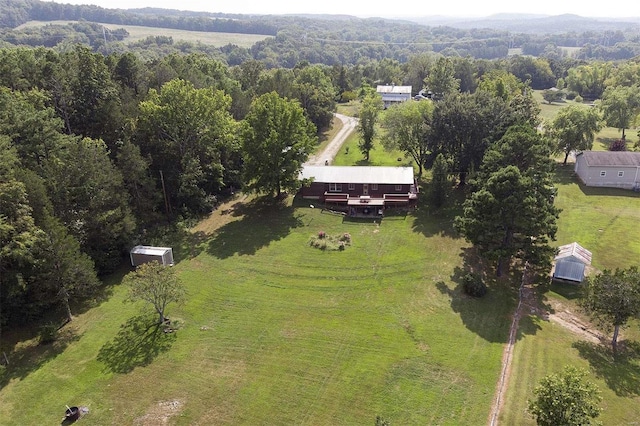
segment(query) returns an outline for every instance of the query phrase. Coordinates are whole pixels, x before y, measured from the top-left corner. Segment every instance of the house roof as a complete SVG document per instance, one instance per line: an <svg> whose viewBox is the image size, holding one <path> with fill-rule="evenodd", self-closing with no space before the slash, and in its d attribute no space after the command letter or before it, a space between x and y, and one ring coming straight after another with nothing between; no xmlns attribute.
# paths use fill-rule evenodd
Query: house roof
<svg viewBox="0 0 640 426"><path fill-rule="evenodd" d="M640 167L640 152L620 151L585 151L577 155L583 156L588 166L617 166Z"/></svg>
<svg viewBox="0 0 640 426"><path fill-rule="evenodd" d="M592 253L581 246L576 242L570 243L572 244L563 245L558 248L558 253L555 257L555 260L572 259L585 265L590 265L592 260Z"/></svg>
<svg viewBox="0 0 640 426"><path fill-rule="evenodd" d="M390 85L392 86L384 85L378 85L376 89L377 93L386 94L411 94L412 90L412 86L400 86Z"/></svg>
<svg viewBox="0 0 640 426"><path fill-rule="evenodd" d="M131 248L131 254L154 255L161 256L168 251L171 251L172 249L167 247L163 247L143 246L139 245Z"/></svg>
<svg viewBox="0 0 640 426"><path fill-rule="evenodd" d="M584 278L585 266L584 264L567 260L561 260L556 263L554 272L553 277L559 279L568 280L578 282L582 282Z"/></svg>
<svg viewBox="0 0 640 426"><path fill-rule="evenodd" d="M414 172L412 167L394 167L372 166L305 166L300 173L300 179L312 179L316 182L329 183L347 183L392 184L414 184Z"/></svg>

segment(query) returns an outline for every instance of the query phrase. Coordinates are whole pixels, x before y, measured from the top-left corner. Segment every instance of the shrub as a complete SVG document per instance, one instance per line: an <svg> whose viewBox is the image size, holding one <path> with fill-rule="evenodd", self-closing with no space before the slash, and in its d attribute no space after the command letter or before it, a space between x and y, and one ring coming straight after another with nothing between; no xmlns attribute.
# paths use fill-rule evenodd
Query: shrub
<svg viewBox="0 0 640 426"><path fill-rule="evenodd" d="M358 96L356 92L350 91L344 91L341 96L341 102L342 102L346 103L354 100L357 99Z"/></svg>
<svg viewBox="0 0 640 426"><path fill-rule="evenodd" d="M40 327L39 334L39 340L40 344L48 344L53 342L56 340L58 332L58 328L54 323L49 323Z"/></svg>
<svg viewBox="0 0 640 426"><path fill-rule="evenodd" d="M578 103L583 103L584 101L583 97L579 95L576 95L574 99L575 102Z"/></svg>
<svg viewBox="0 0 640 426"><path fill-rule="evenodd" d="M622 139L617 139L615 140L609 144L609 151L626 151L627 147L626 145L626 141Z"/></svg>
<svg viewBox="0 0 640 426"><path fill-rule="evenodd" d="M318 231L318 238L323 239L326 237L326 233L324 231L320 231L319 233Z"/></svg>
<svg viewBox="0 0 640 426"><path fill-rule="evenodd" d="M464 291L467 294L474 297L483 297L487 292L487 288L485 284L480 276L474 274L468 273L462 279Z"/></svg>
<svg viewBox="0 0 640 426"><path fill-rule="evenodd" d="M568 91L566 94L566 99L571 100L575 100L576 97L580 95L577 92L573 91Z"/></svg>

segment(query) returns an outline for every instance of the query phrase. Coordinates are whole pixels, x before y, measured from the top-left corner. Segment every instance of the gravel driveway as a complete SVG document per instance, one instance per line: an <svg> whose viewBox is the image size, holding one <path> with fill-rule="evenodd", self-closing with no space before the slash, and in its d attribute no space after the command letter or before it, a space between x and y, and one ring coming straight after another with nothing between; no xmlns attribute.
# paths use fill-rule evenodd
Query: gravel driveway
<svg viewBox="0 0 640 426"><path fill-rule="evenodd" d="M335 157L346 139L355 129L359 119L339 114L334 115L343 122L343 126L335 136L327 145L323 151L310 156L305 165L325 165L328 161L328 164L332 164Z"/></svg>

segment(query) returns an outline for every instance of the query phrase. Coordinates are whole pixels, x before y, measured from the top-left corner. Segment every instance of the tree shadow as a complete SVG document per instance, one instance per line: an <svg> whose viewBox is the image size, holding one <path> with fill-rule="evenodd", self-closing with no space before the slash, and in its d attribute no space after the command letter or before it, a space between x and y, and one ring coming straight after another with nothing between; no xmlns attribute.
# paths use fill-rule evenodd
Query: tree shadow
<svg viewBox="0 0 640 426"><path fill-rule="evenodd" d="M466 328L489 342L500 343L506 343L509 339L509 330L518 299L518 287L521 274L517 271L506 274L499 280L486 275L485 271L493 269L487 267L471 248L462 249L463 265L455 268L451 277L455 287L451 288L441 281L435 285L438 290L449 297L452 310L458 314ZM488 292L484 297L478 298L467 295L464 291L462 278L469 272L481 275L488 288ZM525 317L520 319L518 338L526 334L535 334L539 328L533 317Z"/></svg>
<svg viewBox="0 0 640 426"><path fill-rule="evenodd" d="M604 380L608 387L616 393L616 395L624 397L640 395L640 343L631 341L627 341L619 342L618 354L613 354L612 347L585 341L577 341L572 346L578 350L580 356L584 359L588 361L596 376Z"/></svg>
<svg viewBox="0 0 640 426"><path fill-rule="evenodd" d="M59 330L55 341L47 344L41 344L37 342L37 335L33 329L30 336L21 335L3 334L3 351L7 356L2 355L1 362L3 365L8 360L4 374L0 374L0 389L7 385L12 379L23 379L49 361L55 358L65 350L71 343L79 340L82 335L78 335L75 329L69 326L65 326Z"/></svg>
<svg viewBox="0 0 640 426"><path fill-rule="evenodd" d="M566 185L569 184L577 184L582 193L587 196L621 196L635 198L640 197L640 193L638 193L628 189L603 187L598 187L588 186L581 182L575 173L573 164L562 165L562 163L556 163L556 169L554 183Z"/></svg>
<svg viewBox="0 0 640 426"><path fill-rule="evenodd" d="M435 207L429 202L427 193L422 191L418 199L418 205L413 215L415 219L412 227L414 232L420 233L427 237L439 235L455 238L460 236L454 228L454 223L455 217L462 214L462 204L464 201L464 190L452 189L444 205L440 207Z"/></svg>
<svg viewBox="0 0 640 426"><path fill-rule="evenodd" d="M160 354L169 350L177 337L175 332L167 332L166 326L157 322L155 315L143 314L131 318L121 326L120 330L114 338L102 346L97 355L97 360L103 363L107 371L118 373L128 373L136 367L145 366L149 364Z"/></svg>
<svg viewBox="0 0 640 426"><path fill-rule="evenodd" d="M269 197L262 197L246 203L238 203L231 214L242 217L242 219L231 222L218 229L210 240L207 249L209 254L222 259L230 257L236 254L241 255L253 255L258 250L289 235L292 229L305 226L301 216L305 214L295 212L294 206Z"/></svg>

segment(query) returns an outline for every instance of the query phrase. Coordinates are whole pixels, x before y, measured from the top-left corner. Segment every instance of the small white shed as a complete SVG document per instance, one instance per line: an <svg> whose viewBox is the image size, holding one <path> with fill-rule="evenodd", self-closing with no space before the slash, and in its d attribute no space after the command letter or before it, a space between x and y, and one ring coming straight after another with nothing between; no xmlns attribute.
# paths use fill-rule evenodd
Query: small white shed
<svg viewBox="0 0 640 426"><path fill-rule="evenodd" d="M553 274L553 278L565 281L569 281L579 283L583 281L585 274L586 266L590 265L592 260L592 253L581 246L576 242L558 247L558 253L555 258L555 266Z"/></svg>
<svg viewBox="0 0 640 426"><path fill-rule="evenodd" d="M174 263L172 248L168 247L158 247L138 245L132 248L130 252L131 265L135 267L148 262L155 261L160 263L165 266L172 266Z"/></svg>

